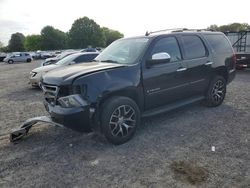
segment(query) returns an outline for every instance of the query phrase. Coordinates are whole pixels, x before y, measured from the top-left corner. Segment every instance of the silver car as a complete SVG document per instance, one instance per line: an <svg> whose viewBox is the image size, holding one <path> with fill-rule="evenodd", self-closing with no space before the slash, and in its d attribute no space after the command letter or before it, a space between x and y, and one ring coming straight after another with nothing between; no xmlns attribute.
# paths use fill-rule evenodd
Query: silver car
<svg viewBox="0 0 250 188"><path fill-rule="evenodd" d="M35 87L39 86L39 84L43 75L52 70L62 67L78 63L89 62L91 62L98 54L99 56L99 52L82 52L80 53L75 53L68 56L64 58L57 62L57 63L45 66L40 67L33 69L30 73L30 78L29 78L31 86Z"/></svg>
<svg viewBox="0 0 250 188"><path fill-rule="evenodd" d="M31 62L33 59L31 55L29 53L25 52L15 52L17 53L13 53L7 56L3 61L7 63L12 64L15 62Z"/></svg>

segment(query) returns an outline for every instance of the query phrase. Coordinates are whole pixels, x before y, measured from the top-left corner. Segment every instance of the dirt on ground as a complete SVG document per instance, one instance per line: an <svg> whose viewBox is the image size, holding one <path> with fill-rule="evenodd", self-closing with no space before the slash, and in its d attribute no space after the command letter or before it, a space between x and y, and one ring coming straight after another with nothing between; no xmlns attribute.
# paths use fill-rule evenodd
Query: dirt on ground
<svg viewBox="0 0 250 188"><path fill-rule="evenodd" d="M207 108L200 104L195 104L175 111L144 119L134 138L129 142L119 146L111 145L102 137L93 133L86 134L75 132L69 129L51 126L41 123L33 127L28 135L18 143L10 143L8 134L12 129L17 127L28 118L47 114L43 106L42 90L31 88L28 84L29 72L40 64L40 60L29 63L20 63L11 65L0 63L0 187L113 187L216 187L220 188L237 187L250 187L250 71L238 71L235 79L228 87L226 98L221 106L214 108Z"/></svg>

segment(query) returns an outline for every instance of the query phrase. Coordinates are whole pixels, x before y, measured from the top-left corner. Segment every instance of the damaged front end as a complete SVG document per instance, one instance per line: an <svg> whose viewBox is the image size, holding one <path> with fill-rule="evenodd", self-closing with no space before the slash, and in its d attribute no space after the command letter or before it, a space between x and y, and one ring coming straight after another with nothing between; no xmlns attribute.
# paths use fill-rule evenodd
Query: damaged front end
<svg viewBox="0 0 250 188"><path fill-rule="evenodd" d="M77 92L75 90L71 92L65 91L65 87L61 87L54 85L50 85L42 84L42 88L44 93L44 102L45 108L50 115L49 117L45 116L36 117L28 119L27 121L22 124L19 128L15 130L10 133L10 141L13 142L18 140L25 136L33 125L39 122L44 122L50 125L54 125L62 127L67 127L74 130L82 132L90 132L92 129L90 122L90 120L94 112L90 107L87 101L83 99L82 95L78 94L72 94L75 93L80 93L79 91Z"/></svg>
<svg viewBox="0 0 250 188"><path fill-rule="evenodd" d="M63 125L53 122L51 118L46 116L39 116L41 117L37 117L31 118L26 121L17 129L13 130L10 134L10 142L14 142L19 140L26 135L27 135L31 127L35 124L39 122L49 123L47 124L51 125L55 125L61 127L63 127Z"/></svg>

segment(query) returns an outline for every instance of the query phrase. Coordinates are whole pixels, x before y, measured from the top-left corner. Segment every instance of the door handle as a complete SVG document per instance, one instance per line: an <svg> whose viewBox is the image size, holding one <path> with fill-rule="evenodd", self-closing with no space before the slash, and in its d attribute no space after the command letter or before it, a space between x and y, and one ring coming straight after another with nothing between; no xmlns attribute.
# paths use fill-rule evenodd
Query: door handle
<svg viewBox="0 0 250 188"><path fill-rule="evenodd" d="M210 62L205 63L206 66L212 65L214 62L208 61Z"/></svg>
<svg viewBox="0 0 250 188"><path fill-rule="evenodd" d="M184 67L185 68L181 68L177 69L177 73L178 72L186 71L188 69Z"/></svg>

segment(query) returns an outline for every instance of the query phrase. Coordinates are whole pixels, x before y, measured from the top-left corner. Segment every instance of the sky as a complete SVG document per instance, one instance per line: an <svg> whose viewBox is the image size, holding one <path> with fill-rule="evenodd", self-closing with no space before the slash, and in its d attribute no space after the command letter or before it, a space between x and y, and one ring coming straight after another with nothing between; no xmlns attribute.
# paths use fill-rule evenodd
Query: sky
<svg viewBox="0 0 250 188"><path fill-rule="evenodd" d="M171 28L184 28L201 29L206 28L212 24L223 25L236 22L245 23L250 23L249 9L250 5L249 0L241 0L239 4L243 5L239 7L238 4L229 1L219 0L138 0L63 0L0 0L0 41L7 45L12 33L20 32L25 35L34 34L39 34L42 28L47 25L51 25L56 28L66 32L70 29L73 22L78 18L86 16L94 20L100 25L119 31L127 37L140 35L144 35L146 31L152 31Z"/></svg>

